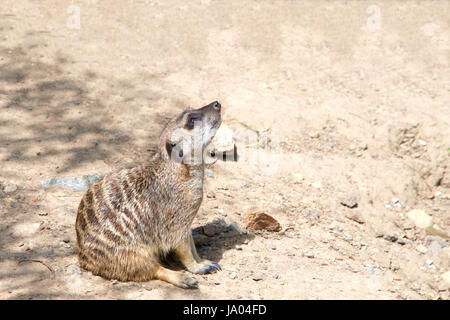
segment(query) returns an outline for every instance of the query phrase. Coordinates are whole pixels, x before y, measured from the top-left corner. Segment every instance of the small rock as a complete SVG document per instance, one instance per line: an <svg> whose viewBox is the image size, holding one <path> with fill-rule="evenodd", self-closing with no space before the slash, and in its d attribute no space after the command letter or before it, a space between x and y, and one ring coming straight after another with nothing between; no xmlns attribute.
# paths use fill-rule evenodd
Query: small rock
<svg viewBox="0 0 450 320"><path fill-rule="evenodd" d="M420 244L416 247L416 249L419 253L423 254L427 253L428 250L424 245Z"/></svg>
<svg viewBox="0 0 450 320"><path fill-rule="evenodd" d="M392 198L392 203L395 204L399 202L399 198L394 198L396 197Z"/></svg>
<svg viewBox="0 0 450 320"><path fill-rule="evenodd" d="M276 220L272 217L264 213L260 212L255 212L257 213L253 213L247 214L245 218L246 228L251 231L257 231L264 230L272 232L277 232L281 230L281 226L277 220Z"/></svg>
<svg viewBox="0 0 450 320"><path fill-rule="evenodd" d="M308 218L312 218L316 220L318 220L320 217L320 215L316 210L312 209L306 209L305 208L304 213Z"/></svg>
<svg viewBox="0 0 450 320"><path fill-rule="evenodd" d="M320 137L320 133L316 131L317 132L310 132L309 134L310 138L315 139L319 138Z"/></svg>
<svg viewBox="0 0 450 320"><path fill-rule="evenodd" d="M407 215L415 224L417 227L425 229L433 224L432 217L430 216L422 210L416 209L415 209L408 212Z"/></svg>
<svg viewBox="0 0 450 320"><path fill-rule="evenodd" d="M432 265L433 264L433 260L426 260L426 262L428 265Z"/></svg>
<svg viewBox="0 0 450 320"><path fill-rule="evenodd" d="M203 226L203 232L206 236L211 237L212 237L216 234L216 230L215 226L211 224L206 224L208 225Z"/></svg>
<svg viewBox="0 0 450 320"><path fill-rule="evenodd" d="M40 216L47 216L48 214L48 212L41 212L37 214Z"/></svg>
<svg viewBox="0 0 450 320"><path fill-rule="evenodd" d="M392 242L396 242L398 239L397 235L396 235L392 233L388 234L386 234L382 237L386 240Z"/></svg>
<svg viewBox="0 0 450 320"><path fill-rule="evenodd" d="M356 211L348 211L350 212L346 212L345 217L349 219L354 221L360 224L364 224L365 222L365 221L362 216L360 212Z"/></svg>
<svg viewBox="0 0 450 320"><path fill-rule="evenodd" d="M243 246L237 245L236 244L235 249L240 251L243 250L242 247Z"/></svg>
<svg viewBox="0 0 450 320"><path fill-rule="evenodd" d="M211 198L212 199L216 198L216 196L214 192L213 191L209 191L207 194L207 198Z"/></svg>
<svg viewBox="0 0 450 320"><path fill-rule="evenodd" d="M399 239L398 238L397 243L401 245L405 245L406 243L407 242L403 239Z"/></svg>
<svg viewBox="0 0 450 320"><path fill-rule="evenodd" d="M384 233L379 232L378 231L375 235L376 238L380 238L384 237Z"/></svg>
<svg viewBox="0 0 450 320"><path fill-rule="evenodd" d="M81 275L82 273L82 272L79 266L74 264L70 264L67 268L66 271L68 274L76 274ZM117 280L114 280L113 283L113 284L117 284L119 282L115 283L114 282Z"/></svg>
<svg viewBox="0 0 450 320"><path fill-rule="evenodd" d="M70 248L71 246L70 245L66 243L62 243L62 246L66 248Z"/></svg>
<svg viewBox="0 0 450 320"><path fill-rule="evenodd" d="M235 272L231 272L233 273L230 273L229 277L232 279L235 279L237 277L237 273Z"/></svg>
<svg viewBox="0 0 450 320"><path fill-rule="evenodd" d="M48 186L57 185L61 187L66 187L78 191L83 190L87 190L90 184L98 181L102 178L97 174L87 175L73 177L63 178L53 178L41 181L42 186Z"/></svg>
<svg viewBox="0 0 450 320"><path fill-rule="evenodd" d="M322 184L321 181L316 181L312 183L311 186L317 189L321 189L322 188Z"/></svg>
<svg viewBox="0 0 450 320"><path fill-rule="evenodd" d="M223 209L219 209L218 212L219 214L223 216L227 216L227 215L224 211Z"/></svg>
<svg viewBox="0 0 450 320"><path fill-rule="evenodd" d="M12 193L16 191L17 190L17 186L12 184L10 185L5 186L4 190L2 190L6 193Z"/></svg>
<svg viewBox="0 0 450 320"><path fill-rule="evenodd" d="M273 277L275 279L279 279L279 275L278 274L274 274Z"/></svg>
<svg viewBox="0 0 450 320"><path fill-rule="evenodd" d="M441 276L444 281L450 285L450 271L446 271L448 272L443 273Z"/></svg>
<svg viewBox="0 0 450 320"><path fill-rule="evenodd" d="M244 259L243 259L239 261L239 265L246 265L248 261L245 257Z"/></svg>
<svg viewBox="0 0 450 320"><path fill-rule="evenodd" d="M294 250L295 249L299 249L299 248L297 245L293 245Z"/></svg>
<svg viewBox="0 0 450 320"><path fill-rule="evenodd" d="M423 140L419 139L418 141L421 146L426 146L427 144L427 142Z"/></svg>
<svg viewBox="0 0 450 320"><path fill-rule="evenodd" d="M272 246L271 248L272 250L276 250L277 249L276 246Z"/></svg>
<svg viewBox="0 0 450 320"><path fill-rule="evenodd" d="M356 208L358 205L358 201L360 200L360 196L358 195L350 195L352 196L348 196L342 199L340 202L343 206L345 206L349 208Z"/></svg>
<svg viewBox="0 0 450 320"><path fill-rule="evenodd" d="M399 266L395 265L391 265L390 268L392 271L397 271L401 268Z"/></svg>
<svg viewBox="0 0 450 320"><path fill-rule="evenodd" d="M408 298L408 294L406 293L399 293L399 297L404 300L406 300Z"/></svg>
<svg viewBox="0 0 450 320"><path fill-rule="evenodd" d="M305 257L310 258L314 258L314 254L310 252L305 252L304 255Z"/></svg>
<svg viewBox="0 0 450 320"><path fill-rule="evenodd" d="M253 279L255 281L259 281L263 280L263 277L259 275L258 276L254 276Z"/></svg>
<svg viewBox="0 0 450 320"><path fill-rule="evenodd" d="M61 240L65 243L69 243L70 241L70 239L66 239L68 238Z"/></svg>

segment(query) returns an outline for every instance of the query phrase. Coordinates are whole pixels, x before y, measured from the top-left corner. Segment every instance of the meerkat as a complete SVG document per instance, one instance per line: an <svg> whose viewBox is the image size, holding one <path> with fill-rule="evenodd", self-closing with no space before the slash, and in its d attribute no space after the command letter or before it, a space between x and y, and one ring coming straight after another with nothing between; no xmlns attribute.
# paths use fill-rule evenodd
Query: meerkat
<svg viewBox="0 0 450 320"><path fill-rule="evenodd" d="M122 169L109 174L90 186L82 198L78 208L75 226L79 261L82 268L102 277L122 281L147 281L153 279L163 280L182 288L198 288L198 283L194 277L185 272L171 270L162 266L161 262L163 257L170 252L174 252L189 272L196 274L205 274L221 270L218 263L199 258L191 233L191 225L203 199L204 154L206 147L213 138L221 123L221 104L216 101L198 109L187 110L170 121L160 135L156 153L148 163L132 168Z"/></svg>

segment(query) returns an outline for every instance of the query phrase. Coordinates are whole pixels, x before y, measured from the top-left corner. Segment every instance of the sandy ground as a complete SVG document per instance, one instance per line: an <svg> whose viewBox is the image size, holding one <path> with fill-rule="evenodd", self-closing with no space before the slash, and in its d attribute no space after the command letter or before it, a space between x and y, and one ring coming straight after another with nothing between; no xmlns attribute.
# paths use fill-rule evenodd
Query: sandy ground
<svg viewBox="0 0 450 320"><path fill-rule="evenodd" d="M133 1L119 5L117 1L2 0L0 11L0 299L440 299L449 299L449 284L443 279L450 268L448 232L450 228L450 1L350 1L264 0L254 1L220 0L184 1ZM222 102L224 122L238 132L247 130L235 120L258 130L271 129L271 143L245 147L248 142L238 142L238 154L265 154L279 140L278 157L267 166L242 157L236 162L219 161L208 170L204 190L216 196L205 199L193 226L198 227L218 219L244 227L245 214L259 210L276 218L284 228L282 233L203 236L197 238L200 255L221 263L223 272L199 277L199 290L182 290L160 281L125 283L105 280L82 270L77 265L74 225L77 207L83 193L66 188L42 186L41 180L106 173L119 167L145 161L167 118L188 107L197 108L215 100ZM433 219L440 236L415 225L407 215L413 209L422 210ZM353 199L357 206L351 209L341 204ZM79 28L73 7L80 8Z"/></svg>

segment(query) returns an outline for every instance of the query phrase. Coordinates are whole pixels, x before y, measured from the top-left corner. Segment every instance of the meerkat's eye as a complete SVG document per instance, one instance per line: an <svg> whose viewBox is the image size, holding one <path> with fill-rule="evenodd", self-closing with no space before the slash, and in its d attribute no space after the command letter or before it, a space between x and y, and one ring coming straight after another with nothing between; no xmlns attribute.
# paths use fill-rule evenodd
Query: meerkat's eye
<svg viewBox="0 0 450 320"><path fill-rule="evenodd" d="M201 113L193 113L188 116L187 124L187 128L189 129L193 129L195 124L195 121L197 121L201 120Z"/></svg>

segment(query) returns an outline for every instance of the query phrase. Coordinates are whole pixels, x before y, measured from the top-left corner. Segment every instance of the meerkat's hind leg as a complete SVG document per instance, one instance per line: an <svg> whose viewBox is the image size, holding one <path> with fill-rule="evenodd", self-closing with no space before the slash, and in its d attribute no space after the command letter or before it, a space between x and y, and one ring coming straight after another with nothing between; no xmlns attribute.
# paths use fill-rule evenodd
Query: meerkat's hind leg
<svg viewBox="0 0 450 320"><path fill-rule="evenodd" d="M206 274L222 270L218 263L207 260L204 260L199 257L196 251L195 245L191 233L175 250L175 252L182 263L184 264L188 271L197 274Z"/></svg>
<svg viewBox="0 0 450 320"><path fill-rule="evenodd" d="M155 279L159 279L160 280L165 281L179 287L186 289L194 289L198 288L198 284L197 280L193 277L183 272L174 271L160 266L156 271L154 275Z"/></svg>

